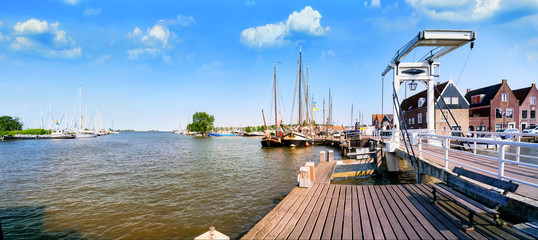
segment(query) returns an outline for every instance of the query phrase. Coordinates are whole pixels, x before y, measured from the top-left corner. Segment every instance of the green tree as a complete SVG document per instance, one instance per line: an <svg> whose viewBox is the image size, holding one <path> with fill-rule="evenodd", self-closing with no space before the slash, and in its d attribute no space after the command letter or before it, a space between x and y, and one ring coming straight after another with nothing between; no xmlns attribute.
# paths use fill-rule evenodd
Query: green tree
<svg viewBox="0 0 538 240"><path fill-rule="evenodd" d="M23 124L21 123L19 118L16 117L14 118L10 116L4 116L0 117L0 131L11 131L22 130L22 128Z"/></svg>
<svg viewBox="0 0 538 240"><path fill-rule="evenodd" d="M248 126L245 128L245 132L249 133L252 132L252 128L251 130L250 126Z"/></svg>
<svg viewBox="0 0 538 240"><path fill-rule="evenodd" d="M213 129L214 116L208 114L204 112L197 112L193 115L192 119L192 123L188 125L188 129L191 131L197 132L206 133L210 130Z"/></svg>
<svg viewBox="0 0 538 240"><path fill-rule="evenodd" d="M265 127L263 126L258 126L257 129L258 132L264 132L265 131Z"/></svg>

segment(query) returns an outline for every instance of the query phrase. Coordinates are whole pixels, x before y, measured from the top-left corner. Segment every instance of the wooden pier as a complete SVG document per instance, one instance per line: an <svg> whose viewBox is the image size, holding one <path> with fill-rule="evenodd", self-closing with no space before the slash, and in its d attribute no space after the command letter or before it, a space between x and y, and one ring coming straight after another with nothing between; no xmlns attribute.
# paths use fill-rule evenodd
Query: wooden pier
<svg viewBox="0 0 538 240"><path fill-rule="evenodd" d="M432 204L431 188L427 185L422 184L406 185L340 185L316 183L310 188L296 188L250 230L242 239L416 239L531 239L533 238L508 226L497 227L491 220L493 216L482 216L476 218L475 231L469 232L464 231L468 212L452 200L445 198L441 196L437 204Z"/></svg>

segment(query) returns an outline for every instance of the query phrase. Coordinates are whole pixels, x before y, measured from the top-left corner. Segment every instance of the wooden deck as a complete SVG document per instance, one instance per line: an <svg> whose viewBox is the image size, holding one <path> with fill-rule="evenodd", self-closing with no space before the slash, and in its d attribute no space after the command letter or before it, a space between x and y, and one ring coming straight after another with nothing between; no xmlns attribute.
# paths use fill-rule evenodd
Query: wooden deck
<svg viewBox="0 0 538 240"><path fill-rule="evenodd" d="M466 223L468 212L452 201L441 196L437 204L431 204L431 187L422 184L412 185L369 185L365 186L347 185L337 185L317 183L311 188L296 188L250 230L242 239L412 239L512 239L520 238L527 239L533 238L508 226L498 227L491 221L493 216L475 217L476 223L475 232L465 232L462 224Z"/></svg>
<svg viewBox="0 0 538 240"><path fill-rule="evenodd" d="M328 162L318 163L315 168L315 176L314 183L324 183L329 184L332 178L334 170L336 166L336 161L331 161L333 162Z"/></svg>
<svg viewBox="0 0 538 240"><path fill-rule="evenodd" d="M453 161L460 162L475 167L494 173L498 173L499 164L498 160L489 159L480 155L472 155L468 152L456 151L449 151L449 159ZM504 173L506 176L537 184L538 184L538 169L515 164L505 163L505 168ZM428 146L423 146L423 158L444 166L444 155L444 150L439 148ZM525 184L519 184L519 186L515 193L538 200L538 192L536 188ZM459 164L456 164L449 162L449 169L453 169L455 166L466 167ZM415 153L418 157L418 149L415 145ZM470 168L466 168L466 170L479 172Z"/></svg>

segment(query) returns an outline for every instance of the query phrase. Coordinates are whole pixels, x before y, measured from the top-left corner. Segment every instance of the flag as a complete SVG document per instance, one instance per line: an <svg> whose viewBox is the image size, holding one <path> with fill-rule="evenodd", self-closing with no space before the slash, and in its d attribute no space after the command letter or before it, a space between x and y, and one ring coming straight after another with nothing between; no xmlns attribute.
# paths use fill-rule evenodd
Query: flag
<svg viewBox="0 0 538 240"><path fill-rule="evenodd" d="M314 111L318 111L318 109L317 108L313 108Z"/></svg>

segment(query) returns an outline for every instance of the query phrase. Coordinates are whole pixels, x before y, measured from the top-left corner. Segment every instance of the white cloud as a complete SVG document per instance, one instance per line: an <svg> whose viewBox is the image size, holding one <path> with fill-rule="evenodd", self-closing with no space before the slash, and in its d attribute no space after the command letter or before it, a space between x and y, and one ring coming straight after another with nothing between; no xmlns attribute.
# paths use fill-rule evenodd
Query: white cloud
<svg viewBox="0 0 538 240"><path fill-rule="evenodd" d="M526 58L529 63L533 65L537 63L538 63L538 38L532 38L534 39L530 39L528 42L521 44L517 44L512 51L513 52L517 54L518 53L522 50L521 52L524 53Z"/></svg>
<svg viewBox="0 0 538 240"><path fill-rule="evenodd" d="M244 4L247 6L254 6L255 5L255 1L253 0L247 0Z"/></svg>
<svg viewBox="0 0 538 240"><path fill-rule="evenodd" d="M277 24L268 24L263 26L253 27L243 30L241 34L241 41L245 44L251 47L269 47L282 45L285 42L284 37L288 34L288 30L284 23L281 22Z"/></svg>
<svg viewBox="0 0 538 240"><path fill-rule="evenodd" d="M170 27L177 26L185 27L194 22L194 18L192 16L178 15L176 19L164 20L160 20L152 27L147 29L145 34L139 27L135 27L133 31L127 34L127 38L132 39L136 46L134 48L127 50L128 59L134 60L143 58L144 57L153 57L160 56L165 62L169 62L171 59L167 52L175 47L175 45L179 40L176 34L170 30Z"/></svg>
<svg viewBox="0 0 538 240"><path fill-rule="evenodd" d="M380 0L371 0L370 4L369 5L367 1L364 2L364 6L370 8L374 8L372 7L378 8L382 7L381 6Z"/></svg>
<svg viewBox="0 0 538 240"><path fill-rule="evenodd" d="M102 11L100 8L88 8L86 9L85 9L83 14L87 16L98 15L103 12Z"/></svg>
<svg viewBox="0 0 538 240"><path fill-rule="evenodd" d="M21 50L27 48L32 47L32 44L33 45L31 41L24 37L16 37L14 42L10 44L11 49L16 50Z"/></svg>
<svg viewBox="0 0 538 240"><path fill-rule="evenodd" d="M18 33L23 34L39 34L43 33L48 32L50 28L48 23L46 22L48 21L40 21L36 19L32 18L23 23L19 22L14 26L14 30ZM52 23L51 26L52 28Z"/></svg>
<svg viewBox="0 0 538 240"><path fill-rule="evenodd" d="M241 42L250 47L256 47L260 48L265 47L270 47L283 45L284 43L288 42L285 38L295 32L300 33L304 33L313 36L320 36L325 34L330 31L330 27L322 27L320 23L322 16L317 10L313 10L310 6L307 6L299 12L295 11L287 17L289 18L285 22L272 23L260 26L244 29L241 34Z"/></svg>
<svg viewBox="0 0 538 240"><path fill-rule="evenodd" d="M79 1L80 0L64 0L64 2L65 2L72 5L76 5Z"/></svg>
<svg viewBox="0 0 538 240"><path fill-rule="evenodd" d="M24 22L19 22L14 26L15 34L20 36L16 36L14 41L10 45L11 49L19 51L23 51L37 53L49 58L77 58L81 56L81 47L76 47L76 42L64 31L59 29L59 22L50 23L32 18Z"/></svg>
<svg viewBox="0 0 538 240"><path fill-rule="evenodd" d="M321 59L322 61L326 61L327 59L331 57L335 57L336 55L334 51L332 50L326 50L328 51L322 50L321 53Z"/></svg>
<svg viewBox="0 0 538 240"><path fill-rule="evenodd" d="M447 1L425 0L406 0L411 6L432 19L439 20L463 22L470 21L480 21L489 18L501 9L500 4L501 0L461 0Z"/></svg>

